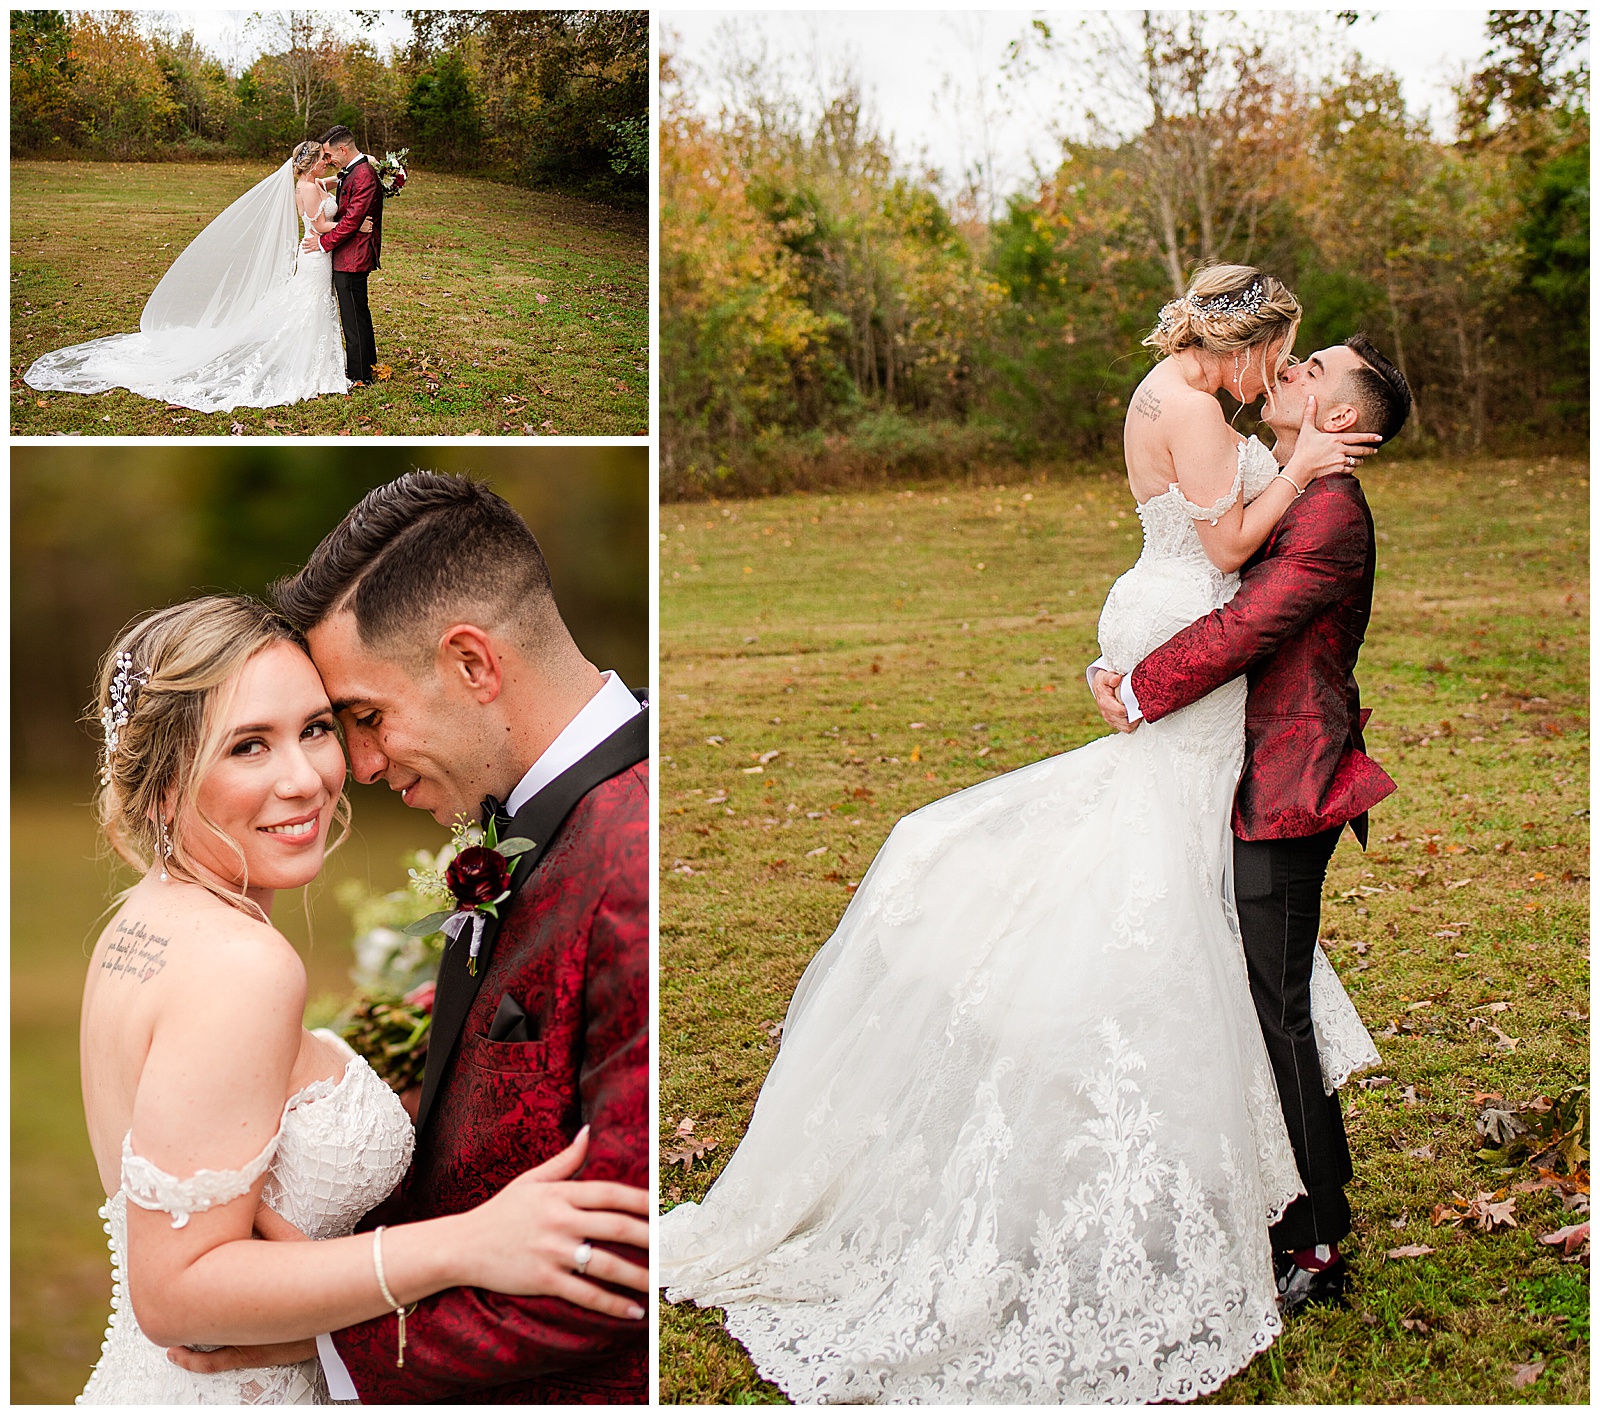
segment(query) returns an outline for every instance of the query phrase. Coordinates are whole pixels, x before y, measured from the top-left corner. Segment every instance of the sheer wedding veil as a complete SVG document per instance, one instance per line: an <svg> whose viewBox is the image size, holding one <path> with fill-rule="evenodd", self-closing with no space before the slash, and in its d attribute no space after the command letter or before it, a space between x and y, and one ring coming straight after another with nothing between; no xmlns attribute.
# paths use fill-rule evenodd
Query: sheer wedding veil
<svg viewBox="0 0 1600 1415"><path fill-rule="evenodd" d="M243 317L269 289L287 279L294 269L300 239L291 159L227 207L184 249L160 281L142 311L139 328L146 334L174 328L214 329Z"/></svg>

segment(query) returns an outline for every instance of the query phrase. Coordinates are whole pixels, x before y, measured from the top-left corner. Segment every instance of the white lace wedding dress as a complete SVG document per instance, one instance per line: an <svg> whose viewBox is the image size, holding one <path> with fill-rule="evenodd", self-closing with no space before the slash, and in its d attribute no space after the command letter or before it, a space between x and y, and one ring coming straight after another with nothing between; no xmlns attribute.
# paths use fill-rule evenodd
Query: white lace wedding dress
<svg viewBox="0 0 1600 1415"><path fill-rule="evenodd" d="M898 822L831 937L804 973L747 1133L703 1203L677 1206L659 1224L660 1277L669 1298L718 1307L761 1371L797 1402L1084 1403L1188 1400L1214 1389L1274 1340L1280 1329L1267 1230L1301 1188L1252 1001L1228 891L1230 806L1243 756L1243 678L1166 719L1001 776L929 805ZM1264 445L1247 441L1232 494L1210 509L1187 504L1176 487L1139 509L1146 540L1138 563L1113 586L1099 623L1103 652L1124 671L1184 625L1228 600L1238 585L1207 562L1192 524L1262 490L1277 467ZM1376 1053L1325 959L1314 999L1332 1084Z"/></svg>
<svg viewBox="0 0 1600 1415"><path fill-rule="evenodd" d="M105 337L45 354L28 369L23 380L36 390L94 394L120 387L149 398L207 413L284 405L325 394L348 392L340 324L332 284L331 254L301 251L292 266L250 306L217 323L156 329ZM331 194L322 207L323 219L332 219L338 207ZM311 231L311 219L303 217L303 234Z"/></svg>
<svg viewBox="0 0 1600 1415"><path fill-rule="evenodd" d="M410 1163L414 1137L411 1123L392 1090L332 1032L318 1031L350 1055L341 1078L314 1082L287 1101L278 1132L249 1164L237 1171L202 1170L189 1179L174 1178L132 1151L131 1136L124 1138L121 1187L100 1210L109 1234L113 1268L112 1312L100 1358L78 1403L124 1405L165 1404L328 1404L328 1391L318 1361L197 1376L168 1361L164 1348L151 1343L138 1327L127 1285L127 1202L171 1214L174 1228L183 1226L191 1215L241 1196L266 1171L263 1197L271 1208L313 1240L347 1236L361 1218L395 1189Z"/></svg>

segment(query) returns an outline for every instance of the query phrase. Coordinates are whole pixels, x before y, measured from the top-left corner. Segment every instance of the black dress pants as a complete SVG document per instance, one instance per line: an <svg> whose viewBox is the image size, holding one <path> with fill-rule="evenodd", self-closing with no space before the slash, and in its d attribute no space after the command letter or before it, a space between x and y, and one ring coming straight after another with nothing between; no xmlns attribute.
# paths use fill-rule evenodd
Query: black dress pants
<svg viewBox="0 0 1600 1415"><path fill-rule="evenodd" d="M368 301L367 283L369 271L349 272L336 270L332 274L346 350L346 376L352 381L370 383L376 358L375 342Z"/></svg>
<svg viewBox="0 0 1600 1415"><path fill-rule="evenodd" d="M1351 1213L1344 1189L1353 1172L1337 1094L1325 1095L1311 1016L1310 981L1319 928L1321 891L1341 827L1306 838L1234 843L1235 892L1251 990L1275 1078L1296 1161L1308 1194L1295 1200L1270 1234L1274 1252L1289 1252L1340 1241L1351 1229Z"/></svg>

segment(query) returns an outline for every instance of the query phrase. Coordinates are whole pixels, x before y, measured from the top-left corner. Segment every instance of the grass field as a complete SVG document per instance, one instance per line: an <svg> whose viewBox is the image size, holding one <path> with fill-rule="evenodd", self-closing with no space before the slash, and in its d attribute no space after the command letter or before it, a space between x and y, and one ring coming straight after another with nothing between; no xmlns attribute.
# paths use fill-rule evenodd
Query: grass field
<svg viewBox="0 0 1600 1415"><path fill-rule="evenodd" d="M1374 813L1370 854L1345 837L1331 869L1322 924L1329 953L1383 1053L1383 1069L1344 1097L1355 1163L1352 1308L1300 1316L1276 1345L1211 1398L1219 1402L1576 1402L1588 1400L1588 1269L1538 1240L1576 1219L1549 1190L1513 1194L1516 1225L1487 1232L1431 1224L1434 1205L1532 1179L1480 1165L1474 1122L1491 1092L1516 1105L1588 1083L1588 469L1573 459L1381 462L1363 476L1380 533L1375 615L1358 674L1373 715L1367 742L1400 786ZM1082 680L1106 588L1137 556L1137 524L1125 483L1095 473L861 493L667 505L662 512L661 1136L663 1205L701 1196L746 1126L794 984L897 818L931 799L1103 734ZM661 1306L661 1398L666 1402L741 1403L779 1401L710 1312ZM708 1154L668 1168L686 1118ZM1436 1250L1414 1259L1386 1255L1409 1244Z"/></svg>
<svg viewBox="0 0 1600 1415"><path fill-rule="evenodd" d="M96 1213L104 1198L89 1148L79 1091L78 1014L85 970L113 888L110 864L98 859L87 785L75 796L71 787L19 786L12 794L11 1101L11 1400L16 1403L71 1403L80 1392L98 1355L109 1310L111 1275L105 1234ZM445 833L422 813L407 810L385 790L356 790L355 833L335 854L312 892L313 931L309 937L300 893L278 899L274 921L297 944L307 962L312 1001L350 994L350 922L334 896L337 881L354 875L383 890L406 883L401 857L409 850L441 844Z"/></svg>
<svg viewBox="0 0 1600 1415"><path fill-rule="evenodd" d="M643 436L648 432L648 245L645 217L562 196L419 169L386 214L382 269L370 279L370 298L379 360L392 376L347 397L325 397L283 407L207 415L142 399L122 389L101 395L41 394L23 385L22 374L42 353L101 336L137 330L142 306L173 259L208 222L270 170L265 165L15 162L11 163L11 431L17 435L525 435Z"/></svg>

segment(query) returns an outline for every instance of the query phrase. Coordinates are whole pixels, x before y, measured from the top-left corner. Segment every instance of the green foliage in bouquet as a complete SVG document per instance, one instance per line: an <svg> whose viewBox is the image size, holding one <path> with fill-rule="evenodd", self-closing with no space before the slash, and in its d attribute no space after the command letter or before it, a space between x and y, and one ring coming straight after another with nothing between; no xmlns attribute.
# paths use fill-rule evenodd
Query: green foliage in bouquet
<svg viewBox="0 0 1600 1415"><path fill-rule="evenodd" d="M443 932L436 931L420 937L404 930L435 909L443 884L443 875L460 847L452 842L434 853L419 849L406 859L410 883L406 889L374 894L357 880L346 880L339 889L339 901L351 914L354 926L352 979L358 990L353 1002L340 1013L335 1028L392 1088L401 1093L419 1082L425 1060L432 1009L432 994L444 943Z"/></svg>
<svg viewBox="0 0 1600 1415"><path fill-rule="evenodd" d="M342 1035L355 1051L364 1057L394 1091L401 1093L421 1084L432 1014L430 991L425 1002L409 1002L402 998L362 995L345 1015Z"/></svg>

